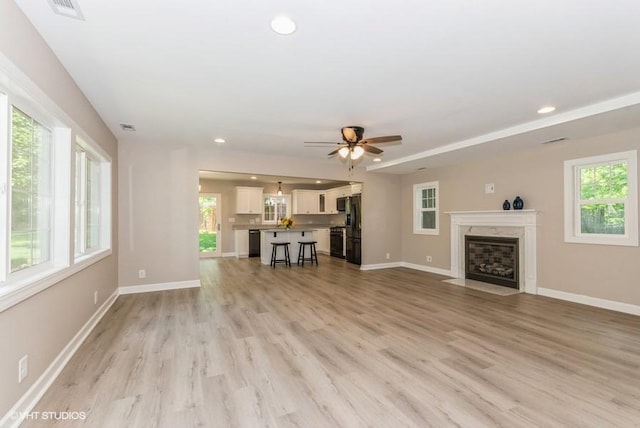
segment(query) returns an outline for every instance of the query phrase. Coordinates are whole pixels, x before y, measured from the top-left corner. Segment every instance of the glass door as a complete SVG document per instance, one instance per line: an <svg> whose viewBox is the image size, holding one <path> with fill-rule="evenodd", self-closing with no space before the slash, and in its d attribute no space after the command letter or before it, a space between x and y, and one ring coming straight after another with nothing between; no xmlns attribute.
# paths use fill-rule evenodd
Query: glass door
<svg viewBox="0 0 640 428"><path fill-rule="evenodd" d="M199 237L200 257L221 257L221 226L220 222L221 212L221 194L201 193L199 197L200 214L199 219Z"/></svg>

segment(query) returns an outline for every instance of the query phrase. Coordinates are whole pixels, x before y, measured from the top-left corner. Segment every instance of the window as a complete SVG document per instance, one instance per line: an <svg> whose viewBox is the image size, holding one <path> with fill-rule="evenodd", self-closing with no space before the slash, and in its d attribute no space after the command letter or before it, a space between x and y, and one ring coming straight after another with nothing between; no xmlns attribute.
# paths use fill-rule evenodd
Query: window
<svg viewBox="0 0 640 428"><path fill-rule="evenodd" d="M564 165L565 183L565 242L634 246L638 245L637 179L637 151L624 152L566 161Z"/></svg>
<svg viewBox="0 0 640 428"><path fill-rule="evenodd" d="M274 224L284 217L290 217L291 210L290 195L285 195L279 196L270 194L266 194L263 198L264 202L262 223L269 224Z"/></svg>
<svg viewBox="0 0 640 428"><path fill-rule="evenodd" d="M51 256L52 230L52 168L51 162L52 156L51 131L19 109L11 107L11 160L10 175L11 191L10 216L11 220L10 231L10 273L48 262Z"/></svg>
<svg viewBox="0 0 640 428"><path fill-rule="evenodd" d="M0 54L0 219L0 312L45 289L110 254L111 236L111 160L98 145L78 140L74 159L71 120L26 77L13 66L6 67ZM72 215L75 188L75 216Z"/></svg>
<svg viewBox="0 0 640 428"><path fill-rule="evenodd" d="M439 219L438 208L439 204L438 199L439 195L438 186L438 182L430 182L428 183L417 184L413 186L414 202L414 234L431 234L435 235L439 234Z"/></svg>
<svg viewBox="0 0 640 428"><path fill-rule="evenodd" d="M0 245L2 249L0 260L0 286L21 287L37 281L69 265L70 203L70 130L28 98L11 95L9 91L0 93L0 208L3 217L9 220L0 224ZM1 297L7 288L0 287Z"/></svg>
<svg viewBox="0 0 640 428"><path fill-rule="evenodd" d="M77 258L109 247L110 225L109 216L110 210L105 208L109 206L110 188L110 164L105 157L100 154L96 147L88 144L79 139L76 148L75 159L76 163L75 170L75 254Z"/></svg>

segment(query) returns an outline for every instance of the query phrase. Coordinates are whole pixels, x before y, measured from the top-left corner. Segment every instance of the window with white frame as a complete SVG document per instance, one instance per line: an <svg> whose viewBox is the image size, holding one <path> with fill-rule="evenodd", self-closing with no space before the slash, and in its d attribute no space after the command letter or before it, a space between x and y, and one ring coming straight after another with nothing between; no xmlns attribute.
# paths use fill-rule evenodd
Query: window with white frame
<svg viewBox="0 0 640 428"><path fill-rule="evenodd" d="M11 273L49 262L51 257L53 207L52 200L53 169L52 164L52 132L33 118L12 105L11 112L11 156L10 179L11 186L10 205L10 245L9 252Z"/></svg>
<svg viewBox="0 0 640 428"><path fill-rule="evenodd" d="M279 196L272 194L265 194L263 197L264 204L263 205L263 215L262 222L266 224L274 224L284 217L290 217L291 211L291 195L285 195Z"/></svg>
<svg viewBox="0 0 640 428"><path fill-rule="evenodd" d="M110 233L110 211L109 207L110 191L110 163L106 157L100 154L96 146L89 144L79 138L76 145L75 160L75 255L78 258L109 247Z"/></svg>
<svg viewBox="0 0 640 428"><path fill-rule="evenodd" d="M48 272L56 271L69 265L69 228L70 164L69 159L70 129L30 100L2 91L0 97L0 209L7 222L0 223L0 244L3 249L0 264L0 283L5 285L27 284L46 276Z"/></svg>
<svg viewBox="0 0 640 428"><path fill-rule="evenodd" d="M631 246L638 246L638 229L637 152L636 150L564 161L565 189L565 242Z"/></svg>
<svg viewBox="0 0 640 428"><path fill-rule="evenodd" d="M56 283L110 253L111 217L111 159L97 144L78 141L74 168L72 128L66 123L72 121L26 77L12 67L0 68L0 219L0 312ZM72 218L73 176L74 170L80 175L75 178L76 194L76 216ZM77 259L71 258L74 242Z"/></svg>
<svg viewBox="0 0 640 428"><path fill-rule="evenodd" d="M413 207L414 216L413 223L414 234L430 234L435 235L439 234L439 216L438 212L439 206L438 197L439 199L438 181L425 183L415 184L413 187L414 202Z"/></svg>

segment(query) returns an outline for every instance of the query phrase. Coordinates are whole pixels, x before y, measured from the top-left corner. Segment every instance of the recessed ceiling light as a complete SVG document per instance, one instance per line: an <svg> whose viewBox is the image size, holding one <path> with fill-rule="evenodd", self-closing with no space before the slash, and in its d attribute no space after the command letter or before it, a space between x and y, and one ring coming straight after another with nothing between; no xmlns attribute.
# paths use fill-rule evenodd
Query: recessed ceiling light
<svg viewBox="0 0 640 428"><path fill-rule="evenodd" d="M272 19L270 25L273 31L281 35L288 35L293 33L296 29L296 25L294 21L290 18L284 15L280 15Z"/></svg>
<svg viewBox="0 0 640 428"><path fill-rule="evenodd" d="M258 178L255 176L251 176L252 181L253 180L256 180Z"/></svg>
<svg viewBox="0 0 640 428"><path fill-rule="evenodd" d="M380 158L375 158L374 157L373 162L380 162L383 160Z"/></svg>
<svg viewBox="0 0 640 428"><path fill-rule="evenodd" d="M320 180L316 180L316 184L320 184L323 182Z"/></svg>
<svg viewBox="0 0 640 428"><path fill-rule="evenodd" d="M537 112L537 113L542 114L550 113L554 111L555 111L556 108L553 106L547 106L540 108Z"/></svg>
<svg viewBox="0 0 640 428"><path fill-rule="evenodd" d="M214 141L216 143L225 143L226 141L225 139L221 138L215 138Z"/></svg>

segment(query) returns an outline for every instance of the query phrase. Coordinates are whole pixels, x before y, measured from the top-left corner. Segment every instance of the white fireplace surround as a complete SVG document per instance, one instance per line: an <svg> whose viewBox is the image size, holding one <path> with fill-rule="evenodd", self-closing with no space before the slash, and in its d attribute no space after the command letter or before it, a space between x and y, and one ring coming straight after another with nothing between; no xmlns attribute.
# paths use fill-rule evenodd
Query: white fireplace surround
<svg viewBox="0 0 640 428"><path fill-rule="evenodd" d="M537 267L536 248L538 217L538 210L513 210L511 211L480 211L448 212L451 219L451 275L457 278L464 279L465 275L464 257L465 245L465 235L486 236L519 237L520 265L520 282L519 287L521 291L532 294L537 294Z"/></svg>

